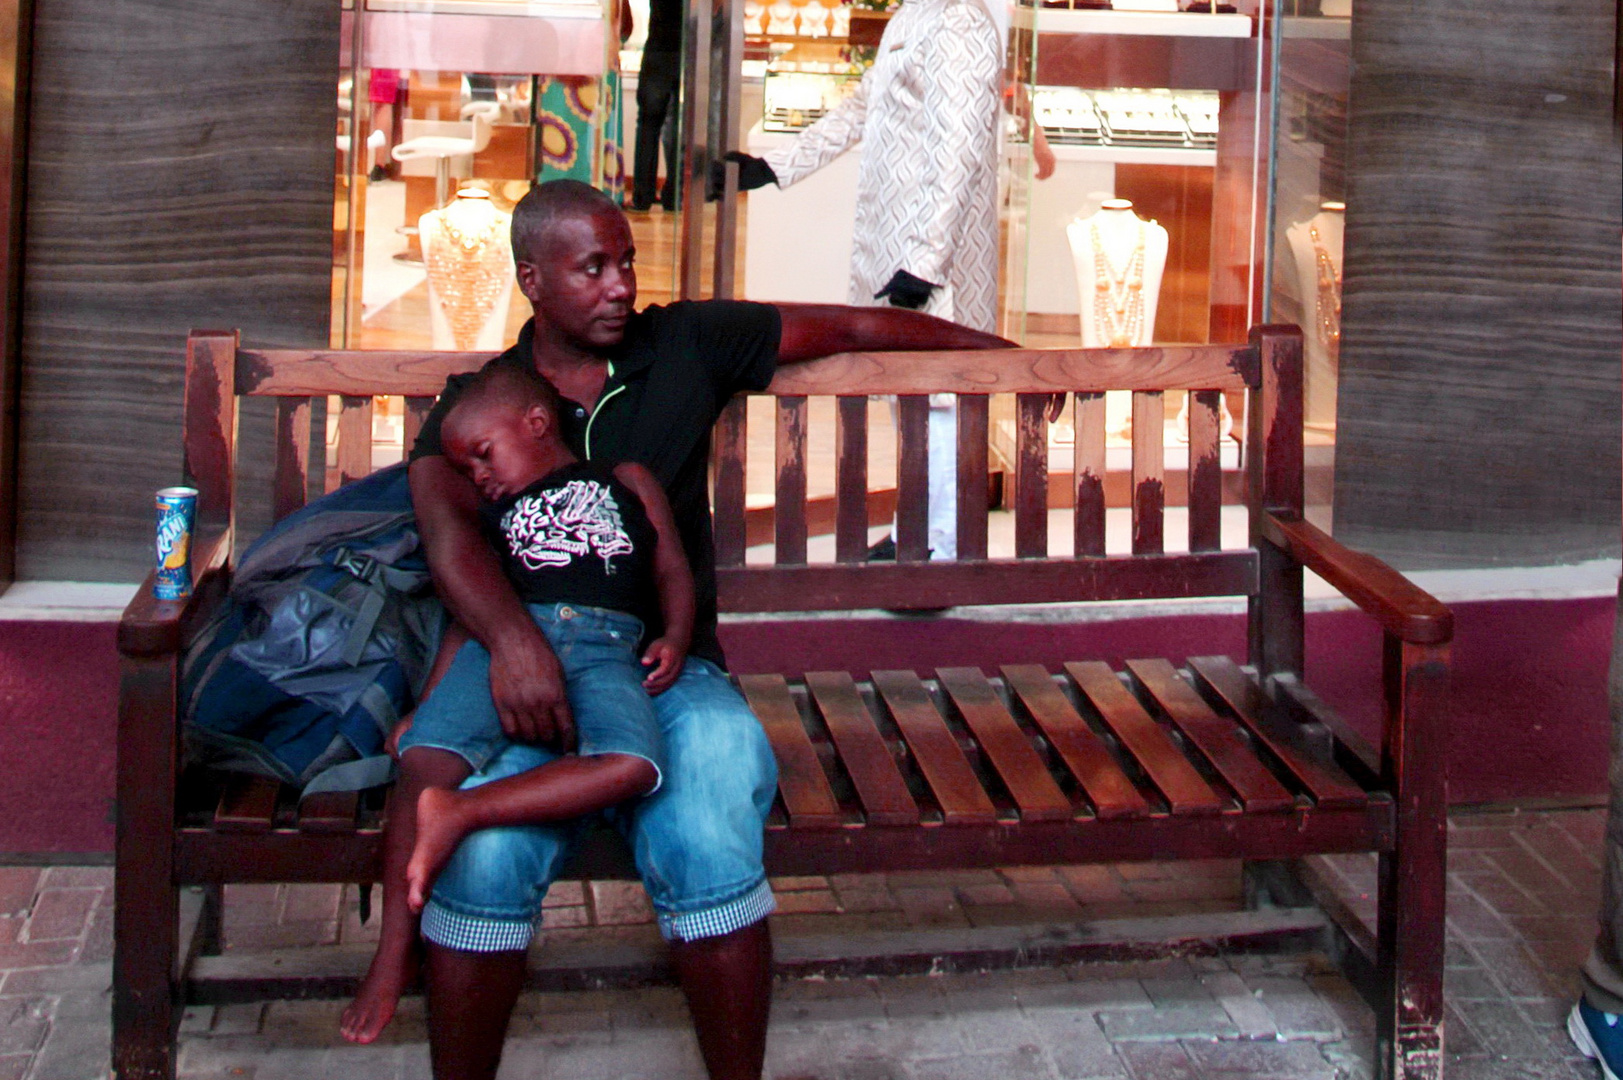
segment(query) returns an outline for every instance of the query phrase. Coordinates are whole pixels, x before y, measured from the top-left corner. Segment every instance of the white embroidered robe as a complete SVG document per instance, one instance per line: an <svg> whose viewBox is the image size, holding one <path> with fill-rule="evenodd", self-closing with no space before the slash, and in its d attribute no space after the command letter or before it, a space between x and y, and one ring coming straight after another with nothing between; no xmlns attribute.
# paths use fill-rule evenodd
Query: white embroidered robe
<svg viewBox="0 0 1623 1080"><path fill-rule="evenodd" d="M901 269L937 286L923 311L974 329L996 332L998 285L998 128L1003 80L1003 35L980 0L905 0L883 32L875 62L852 95L788 144L764 156L785 189L860 142L865 145L858 180L849 299L853 305L875 305L874 295ZM928 543L934 559L956 558L956 409L950 394L933 397L929 426Z"/></svg>
<svg viewBox="0 0 1623 1080"><path fill-rule="evenodd" d="M1003 74L1003 36L980 0L905 0L884 30L875 62L852 95L790 143L765 155L781 187L788 187L860 142L864 144L858 187L849 298L852 304L875 304L874 296L899 268L938 286L924 311L988 333L996 330L998 273L997 138Z"/></svg>

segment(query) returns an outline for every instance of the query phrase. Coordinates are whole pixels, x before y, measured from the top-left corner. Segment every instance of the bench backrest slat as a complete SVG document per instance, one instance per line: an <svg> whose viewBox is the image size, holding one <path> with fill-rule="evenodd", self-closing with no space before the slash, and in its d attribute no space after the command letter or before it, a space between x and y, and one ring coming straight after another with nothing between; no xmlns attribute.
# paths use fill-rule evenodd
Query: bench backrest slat
<svg viewBox="0 0 1623 1080"><path fill-rule="evenodd" d="M957 442L958 446L957 533L958 555L959 559L985 559L988 552L989 468L989 398L985 395L961 395L958 400Z"/></svg>
<svg viewBox="0 0 1623 1080"><path fill-rule="evenodd" d="M929 397L910 393L897 398L897 498L895 535L897 560L901 562L923 562L929 558L928 520L928 451L930 412Z"/></svg>
<svg viewBox="0 0 1623 1080"><path fill-rule="evenodd" d="M1106 413L1104 392L1078 392L1075 396L1074 428L1075 432L1074 463L1073 524L1074 549L1075 556L1104 556L1106 549Z"/></svg>
<svg viewBox="0 0 1623 1080"><path fill-rule="evenodd" d="M369 395L342 395L338 425L337 472L329 471L326 487L328 491L369 475L372 469L373 396Z"/></svg>
<svg viewBox="0 0 1623 1080"><path fill-rule="evenodd" d="M836 399L836 522L836 562L856 563L864 560L868 547L868 398L856 396L843 396Z"/></svg>
<svg viewBox="0 0 1623 1080"><path fill-rule="evenodd" d="M783 367L765 393L774 400L772 507L750 508L748 403L742 396L726 407L713 436L714 534L723 609L742 612L1000 603L1255 594L1267 567L1256 549L1221 550L1223 415L1225 393L1253 393L1261 408L1248 408L1251 469L1245 491L1253 507L1300 509L1300 335L1288 329L1254 331L1251 344L1092 349L847 354ZM222 394L277 397L274 504L278 518L304 505L314 397L338 396L337 446L323 478L328 489L371 473L373 396L404 397L403 436L409 448L447 377L480 368L489 353L238 350L235 334L204 333L189 343L187 467L205 489L204 511L225 518L233 477L235 409L221 409ZM928 529L931 393L957 395L957 562L931 563ZM1012 469L1002 477L1004 498L1014 511L1014 560L988 561L993 393L1014 395ZM870 529L892 517L888 478L869 476L870 443L891 437L883 426L870 430L870 395L895 395L897 566L866 563ZM812 398L833 398L835 475L833 502L809 492L811 444L826 437L811 422L825 407ZM1131 392L1131 477L1107 472L1114 432L1107 431L1106 390ZM1189 391L1186 491L1166 462L1166 390ZM1070 491L1056 489L1049 475L1051 417L1067 402L1075 430ZM1131 555L1106 556L1106 505L1122 495L1106 485L1130 479ZM1164 555L1166 506L1187 494L1189 555ZM1050 518L1068 501L1075 558L1050 560ZM810 537L832 528L836 562L808 564ZM746 553L770 539L769 566Z"/></svg>
<svg viewBox="0 0 1623 1080"><path fill-rule="evenodd" d="M1050 399L1046 394L1019 394L1016 400L1015 551L1017 558L1041 558L1048 554L1048 442L1046 413Z"/></svg>
<svg viewBox="0 0 1623 1080"><path fill-rule="evenodd" d="M778 397L776 404L775 477L775 562L780 565L798 565L807 562L808 530L806 511L807 481L807 399L802 396Z"/></svg>
<svg viewBox="0 0 1623 1080"><path fill-rule="evenodd" d="M1222 485L1220 452L1222 395L1219 391L1203 390L1190 394L1188 414L1188 433L1187 501L1189 525L1189 547L1191 551L1212 551L1221 548L1221 519Z"/></svg>
<svg viewBox="0 0 1623 1080"><path fill-rule="evenodd" d="M306 502L308 464L311 430L311 399L307 397L284 397L278 399L275 426L275 460L273 486L273 509L277 521L301 508Z"/></svg>
<svg viewBox="0 0 1623 1080"><path fill-rule="evenodd" d="M1134 391L1132 399L1131 477L1132 487L1132 552L1137 555L1158 554L1164 551L1164 508L1165 502L1164 435L1165 421L1163 392L1157 391Z"/></svg>
<svg viewBox="0 0 1623 1080"><path fill-rule="evenodd" d="M714 487L712 502L714 544L718 566L740 566L744 564L747 541L746 495L747 399L741 396L731 401L723 410L713 433Z"/></svg>

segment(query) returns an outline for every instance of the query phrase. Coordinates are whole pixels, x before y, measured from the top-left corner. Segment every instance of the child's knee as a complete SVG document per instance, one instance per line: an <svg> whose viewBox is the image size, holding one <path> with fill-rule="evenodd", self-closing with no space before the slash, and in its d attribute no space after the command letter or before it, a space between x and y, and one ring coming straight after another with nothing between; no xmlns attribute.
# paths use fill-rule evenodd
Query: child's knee
<svg viewBox="0 0 1623 1080"><path fill-rule="evenodd" d="M404 787L458 787L472 772L472 768L466 760L454 752L436 747L411 746L400 754L400 784Z"/></svg>
<svg viewBox="0 0 1623 1080"><path fill-rule="evenodd" d="M633 796L647 795L658 786L662 771L659 764L643 756L627 753L602 753L594 756L602 768L613 775L618 785L630 791Z"/></svg>

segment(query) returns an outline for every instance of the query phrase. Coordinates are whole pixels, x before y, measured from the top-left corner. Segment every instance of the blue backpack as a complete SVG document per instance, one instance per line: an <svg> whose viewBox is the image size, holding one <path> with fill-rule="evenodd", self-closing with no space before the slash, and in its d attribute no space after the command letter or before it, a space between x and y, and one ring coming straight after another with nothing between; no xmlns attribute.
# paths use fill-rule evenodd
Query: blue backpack
<svg viewBox="0 0 1623 1080"><path fill-rule="evenodd" d="M405 466L399 464L339 489L281 520L244 553L223 608L190 643L181 669L187 761L212 767L267 776L300 787L304 792L359 790L389 781L394 771L382 743L396 722L417 704L445 623L443 609L433 592L412 509Z"/></svg>

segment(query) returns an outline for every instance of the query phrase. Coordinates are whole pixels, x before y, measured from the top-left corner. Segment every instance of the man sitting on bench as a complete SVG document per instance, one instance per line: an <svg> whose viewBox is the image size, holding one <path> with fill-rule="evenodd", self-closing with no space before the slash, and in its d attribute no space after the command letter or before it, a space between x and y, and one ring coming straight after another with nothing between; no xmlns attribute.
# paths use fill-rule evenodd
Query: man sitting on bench
<svg viewBox="0 0 1623 1080"><path fill-rule="evenodd" d="M514 347L490 363L532 366L559 388L565 441L583 460L636 461L651 470L667 493L696 582L697 610L690 654L679 679L654 702L666 749L665 782L622 821L692 1012L700 1048L712 1080L757 1080L761 1075L771 988L771 948L765 917L775 906L762 866L763 825L775 792L775 761L759 724L725 675L716 629L716 581L707 488L709 434L722 409L737 392L765 389L778 365L842 352L1007 347L1006 340L904 309L707 301L678 303L637 311L632 230L617 205L587 184L555 180L535 188L514 209L512 228L518 283L535 312ZM485 829L464 840L438 879L422 917L431 1053L438 1080L488 1080L496 1074L508 1022L525 977L525 956L545 893L566 857L573 829L554 825ZM411 450L410 481L418 522L438 591L460 625L490 651L490 692L511 743L487 765L480 780L525 772L545 759L534 748L564 743L572 725L559 664L506 578L479 525L479 492L442 456L440 425L465 380L452 378ZM410 977L416 943L380 942L379 953L403 958L373 968L345 1019L346 1033L376 1036ZM385 862L410 857L410 830L400 830ZM413 806L420 792L401 786L396 803ZM404 866L385 865L385 880L402 880ZM404 906L406 897L386 894L383 904Z"/></svg>

